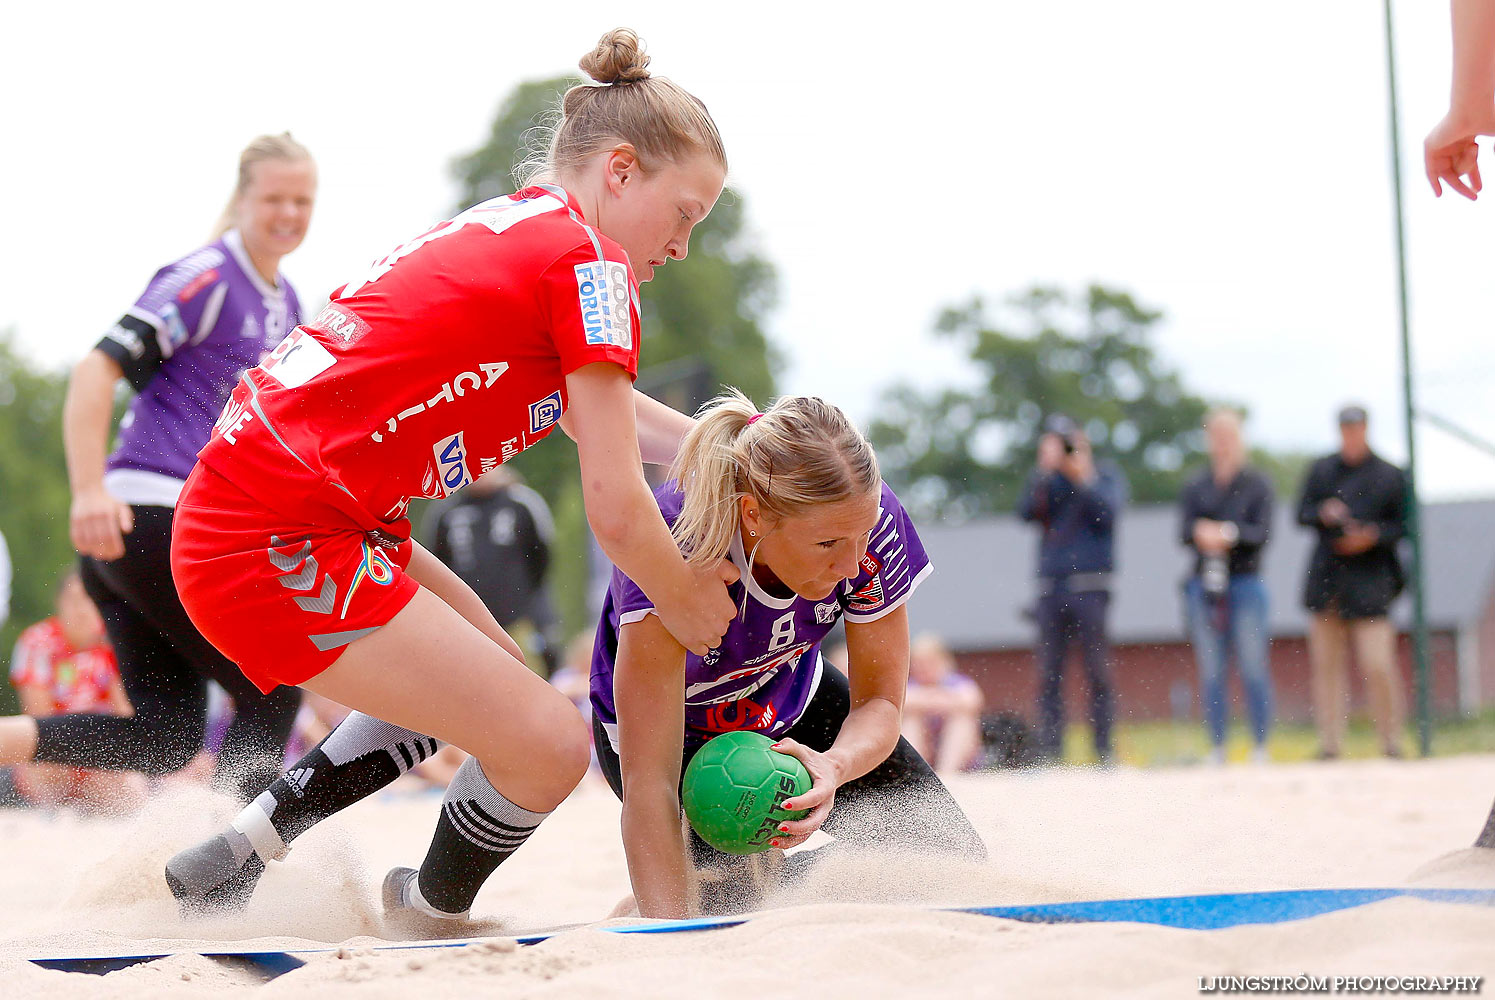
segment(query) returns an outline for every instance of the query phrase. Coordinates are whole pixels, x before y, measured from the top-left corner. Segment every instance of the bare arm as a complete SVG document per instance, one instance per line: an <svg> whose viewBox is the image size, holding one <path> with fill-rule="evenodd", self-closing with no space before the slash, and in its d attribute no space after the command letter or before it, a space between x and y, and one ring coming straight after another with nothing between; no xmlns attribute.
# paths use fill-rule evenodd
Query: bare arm
<svg viewBox="0 0 1495 1000"><path fill-rule="evenodd" d="M1472 201L1483 187L1478 167L1477 136L1495 134L1495 5L1486 0L1453 0L1451 7L1452 41L1452 81L1449 111L1425 139L1425 170L1435 195L1441 195L1443 183Z"/></svg>
<svg viewBox="0 0 1495 1000"><path fill-rule="evenodd" d="M499 624L470 586L420 544L412 540L413 550L407 571L411 578L449 605L482 632L501 646L521 663L525 662L524 654L518 645Z"/></svg>
<svg viewBox="0 0 1495 1000"><path fill-rule="evenodd" d="M701 655L719 642L736 611L724 585L737 577L736 569L724 560L700 573L687 567L643 476L635 419L634 391L624 369L602 361L581 367L566 378L580 461L583 496L589 524L605 554L651 598L663 625L688 649Z"/></svg>
<svg viewBox="0 0 1495 1000"><path fill-rule="evenodd" d="M958 772L971 764L979 750L980 738L980 715L984 700L979 688L973 684L964 685L952 692L951 707L943 725L940 742L935 759L928 762L941 774Z"/></svg>
<svg viewBox="0 0 1495 1000"><path fill-rule="evenodd" d="M1450 105L1451 112L1464 120L1472 121L1487 115L1495 99L1495 5L1486 0L1453 0L1451 7L1452 37L1452 81Z"/></svg>
<svg viewBox="0 0 1495 1000"><path fill-rule="evenodd" d="M681 822L678 792L684 724L684 651L654 614L621 628L614 681L623 790L622 835L633 890L641 917L678 918L688 916L693 904L689 863Z"/></svg>
<svg viewBox="0 0 1495 1000"><path fill-rule="evenodd" d="M834 803L835 791L840 785L861 777L888 758L900 738L901 714L909 667L910 641L906 606L902 606L871 623L846 622L851 708L831 748L822 755L792 739L781 740L778 746L804 762L815 783L810 791L785 801L782 808L812 810L803 820L784 823L780 846L791 847L801 843L824 822Z"/></svg>
<svg viewBox="0 0 1495 1000"><path fill-rule="evenodd" d="M635 389L635 407L641 455L644 463L667 466L673 462L684 438L696 422L693 418L670 407Z"/></svg>
<svg viewBox="0 0 1495 1000"><path fill-rule="evenodd" d="M667 466L673 463L683 439L695 422L693 418L670 407L635 389L634 398L636 429L642 463ZM559 422L562 429L574 442L577 438L572 411L568 410Z"/></svg>
<svg viewBox="0 0 1495 1000"><path fill-rule="evenodd" d="M23 714L36 718L48 717L54 714L52 703L49 693L41 685L25 684L17 687L18 701Z"/></svg>
<svg viewBox="0 0 1495 1000"><path fill-rule="evenodd" d="M117 559L124 554L123 536L133 529L131 509L106 493L103 483L113 411L114 387L124 375L119 364L99 350L91 350L75 367L69 382L63 410L63 438L72 497L70 524L72 542L77 552L105 560Z"/></svg>

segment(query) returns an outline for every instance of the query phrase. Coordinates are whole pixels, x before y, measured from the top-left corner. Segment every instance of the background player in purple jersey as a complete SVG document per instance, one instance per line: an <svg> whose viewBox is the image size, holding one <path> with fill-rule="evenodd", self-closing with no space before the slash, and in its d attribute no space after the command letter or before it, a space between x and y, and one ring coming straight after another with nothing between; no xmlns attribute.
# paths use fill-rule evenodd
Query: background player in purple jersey
<svg viewBox="0 0 1495 1000"><path fill-rule="evenodd" d="M911 650L905 601L932 569L911 521L892 491L882 483L871 447L839 409L813 397L784 397L761 415L747 398L734 392L711 403L683 444L670 481L655 492L662 512L691 561L733 560L742 579L728 588L741 610L718 647L701 656L688 652L664 629L643 591L619 571L614 571L594 646L591 691L598 755L604 774L623 802L622 833L638 909L646 917L682 917L694 908L690 865L718 874L698 903L709 912L752 905L742 860L714 851L691 832L688 848L680 821L679 785L683 767L708 738L726 730L753 729L777 739L776 749L802 760L814 780L812 789L783 803L785 809L810 809L808 817L782 826L775 847L796 847L821 828L842 843L985 856L980 838L933 771L899 732ZM822 639L844 619L850 679L820 656ZM802 852L790 863L798 869L812 852Z"/></svg>
<svg viewBox="0 0 1495 1000"><path fill-rule="evenodd" d="M247 799L276 776L299 701L300 689L285 687L265 696L191 625L174 588L169 562L173 505L234 383L300 321L300 301L277 267L305 236L315 196L316 172L308 151L287 134L257 137L240 155L238 183L213 242L158 271L142 295L74 369L64 410L64 441L73 496L70 526L84 584L104 618L134 716L80 714L0 719L0 764L40 761L84 768L168 773L186 766L203 746L208 680L218 681L233 698L236 711L218 760L219 784ZM116 383L125 378L137 393L120 425L118 443L106 459Z"/></svg>

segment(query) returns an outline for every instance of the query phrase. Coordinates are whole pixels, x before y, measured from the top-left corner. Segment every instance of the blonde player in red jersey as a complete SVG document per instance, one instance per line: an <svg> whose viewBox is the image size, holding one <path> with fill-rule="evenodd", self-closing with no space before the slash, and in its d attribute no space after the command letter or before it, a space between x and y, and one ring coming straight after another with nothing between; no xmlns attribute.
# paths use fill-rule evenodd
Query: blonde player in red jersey
<svg viewBox="0 0 1495 1000"><path fill-rule="evenodd" d="M411 540L406 510L412 496L443 497L561 427L577 442L587 518L604 551L656 600L664 624L685 648L702 653L718 644L735 612L725 586L738 575L728 563L688 568L654 502L639 462L669 463L692 421L633 390L640 344L637 286L668 260L685 258L691 231L714 206L725 182L726 158L717 129L702 103L668 80L650 76L637 36L623 28L607 34L579 65L595 82L568 90L539 184L474 207L395 250L337 292L319 317L297 329L237 386L178 503L172 569L185 606L202 632L264 690L295 683L356 711L237 817L229 829L168 862L167 881L186 910L242 904L270 858L317 821L383 786L448 742L472 754L449 786L431 847L419 873L397 868L384 887L388 907L462 918L484 880L574 788L589 766L589 733L574 705L524 665L519 649L467 585Z"/></svg>

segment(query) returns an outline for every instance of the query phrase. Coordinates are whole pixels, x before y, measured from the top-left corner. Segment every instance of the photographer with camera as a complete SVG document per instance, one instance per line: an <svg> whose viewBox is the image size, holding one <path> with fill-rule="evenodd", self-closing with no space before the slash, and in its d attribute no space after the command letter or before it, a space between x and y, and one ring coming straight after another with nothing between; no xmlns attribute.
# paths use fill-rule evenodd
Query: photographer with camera
<svg viewBox="0 0 1495 1000"><path fill-rule="evenodd" d="M1405 586L1404 571L1396 548L1406 531L1408 485L1402 470L1373 453L1368 444L1366 410L1351 404L1339 411L1340 450L1314 462L1306 476L1298 511L1299 523L1316 531L1318 538L1305 578L1304 605L1312 614L1309 642L1314 706L1323 759L1338 758L1349 710L1348 654L1353 643L1356 662L1364 680L1370 708L1385 756L1400 757L1404 718L1403 681L1395 650L1396 631L1388 616L1390 604Z"/></svg>
<svg viewBox="0 0 1495 1000"><path fill-rule="evenodd" d="M1057 413L1047 420L1037 446L1037 463L1019 502L1019 516L1040 525L1036 617L1039 634L1038 756L1056 761L1061 758L1064 715L1062 684L1064 666L1071 638L1078 643L1090 691L1090 714L1096 754L1101 763L1109 763L1112 756L1111 730L1114 708L1106 624L1113 560L1113 527L1126 498L1126 483L1114 463L1094 461L1088 436L1070 418Z"/></svg>
<svg viewBox="0 0 1495 1000"><path fill-rule="evenodd" d="M1226 723L1228 718L1227 663L1233 652L1243 689L1254 742L1253 760L1264 763L1272 712L1272 686L1269 664L1268 596L1260 570L1261 554L1269 536L1274 496L1271 484L1261 472L1247 465L1239 414L1229 409L1216 409L1207 414L1204 424L1211 464L1186 484L1180 499L1180 540L1196 554L1193 570L1183 585L1186 619L1198 666L1202 712L1212 745L1211 762L1223 764Z"/></svg>

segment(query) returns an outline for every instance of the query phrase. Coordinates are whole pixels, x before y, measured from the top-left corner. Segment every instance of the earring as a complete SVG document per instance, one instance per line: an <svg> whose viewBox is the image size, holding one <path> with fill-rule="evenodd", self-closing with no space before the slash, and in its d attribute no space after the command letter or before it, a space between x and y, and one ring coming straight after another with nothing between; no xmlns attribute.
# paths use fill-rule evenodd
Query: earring
<svg viewBox="0 0 1495 1000"><path fill-rule="evenodd" d="M749 533L750 537L756 537L756 532L750 529Z"/></svg>

